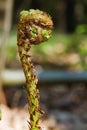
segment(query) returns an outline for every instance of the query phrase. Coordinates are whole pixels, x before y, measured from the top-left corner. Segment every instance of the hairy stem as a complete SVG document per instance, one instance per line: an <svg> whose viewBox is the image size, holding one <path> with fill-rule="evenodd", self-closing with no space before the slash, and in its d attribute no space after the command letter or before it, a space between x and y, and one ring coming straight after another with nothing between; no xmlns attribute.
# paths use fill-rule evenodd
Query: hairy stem
<svg viewBox="0 0 87 130"><path fill-rule="evenodd" d="M18 26L18 35L17 39L18 49L19 54L23 69L26 79L26 85L28 96L29 108L30 120L29 124L30 128L30 130L39 130L41 129L39 125L39 120L41 116L42 113L40 109L39 100L39 92L37 88L36 87L38 79L37 78L35 74L35 70L33 64L31 62L30 56L29 52L32 44L35 45L39 44L40 43L49 39L51 32L51 31L53 24L51 20L50 16L49 16L45 13L39 10L34 10L32 9L28 11L22 11L20 14L20 20Z"/></svg>

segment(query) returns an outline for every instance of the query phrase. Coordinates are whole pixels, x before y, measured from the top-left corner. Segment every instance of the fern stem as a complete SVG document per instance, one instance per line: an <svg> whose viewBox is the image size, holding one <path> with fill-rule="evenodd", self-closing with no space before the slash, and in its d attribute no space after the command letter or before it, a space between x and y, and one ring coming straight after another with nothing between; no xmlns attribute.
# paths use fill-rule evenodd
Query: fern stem
<svg viewBox="0 0 87 130"><path fill-rule="evenodd" d="M33 44L35 45L40 43L49 39L51 32L51 31L53 24L51 18L45 13L39 10L34 10L32 9L28 11L22 11L20 14L20 20L18 26L18 35L17 39L18 49L19 54L22 65L23 70L25 75L26 81L26 85L28 96L29 108L30 120L29 124L30 128L30 130L39 130L41 129L39 125L39 121L42 113L40 109L39 100L39 90L36 88L38 79L37 78L35 74L35 70L30 58L31 57L29 53L30 51L31 45Z"/></svg>

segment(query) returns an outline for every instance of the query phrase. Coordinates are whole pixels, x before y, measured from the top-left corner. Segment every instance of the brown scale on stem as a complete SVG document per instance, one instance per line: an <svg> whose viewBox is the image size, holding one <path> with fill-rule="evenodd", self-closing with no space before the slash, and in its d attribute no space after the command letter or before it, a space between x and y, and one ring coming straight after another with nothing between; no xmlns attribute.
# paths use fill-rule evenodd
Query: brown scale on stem
<svg viewBox="0 0 87 130"><path fill-rule="evenodd" d="M29 106L30 122L29 121L30 130L39 130L41 129L39 125L39 120L42 114L42 111L40 110L39 99L39 91L36 87L38 79L37 78L35 74L35 70L30 58L31 57L29 53L31 46L32 45L36 45L49 39L51 34L51 31L53 27L53 24L51 19L49 15L48 15L42 11L38 10L34 10L32 9L28 11L22 11L20 14L20 18L18 26L18 31L17 42L19 54L23 69L26 79L26 83L28 96Z"/></svg>

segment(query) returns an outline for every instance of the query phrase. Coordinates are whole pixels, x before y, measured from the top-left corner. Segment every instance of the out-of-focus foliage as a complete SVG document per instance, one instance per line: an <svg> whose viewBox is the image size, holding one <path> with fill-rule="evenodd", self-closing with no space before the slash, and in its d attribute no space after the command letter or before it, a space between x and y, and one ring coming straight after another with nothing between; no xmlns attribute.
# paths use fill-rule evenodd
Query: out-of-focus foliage
<svg viewBox="0 0 87 130"><path fill-rule="evenodd" d="M76 32L78 34L87 34L87 24L82 24L78 26L77 25Z"/></svg>
<svg viewBox="0 0 87 130"><path fill-rule="evenodd" d="M59 61L59 64L70 64L71 67L71 60L73 63L74 67L77 63L78 60L78 65L83 67L79 67L82 69L82 68L87 69L87 64L86 66L87 60L87 56L86 58L87 52L87 37L86 39L87 31L87 0L55 0L51 1L53 0L46 1L48 0L26 0L20 1L16 0L14 1L13 18L13 26L18 23L18 15L21 10L26 10L31 8L43 10L44 11L51 15L52 18L54 23L54 31L51 39L45 44L35 47L32 48L32 53L36 58L37 60L38 55L43 61L47 60L47 57L51 62L53 59L53 62L57 61L57 64ZM13 60L13 61L18 60L17 50L16 43L16 32L18 31L15 31L11 32L11 35L8 46L8 55L7 59L8 61ZM73 34L69 34L71 30L67 30L67 26L68 26L72 29L73 28L69 26L73 26L74 29L72 31ZM68 2L72 2L72 4L70 3ZM59 32L63 32L62 34ZM72 5L73 3L73 7ZM68 35L67 33L68 31Z"/></svg>
<svg viewBox="0 0 87 130"><path fill-rule="evenodd" d="M62 66L68 67L68 69L71 68L74 70L87 70L87 39L86 35L76 34L72 34L68 35L57 33L59 32L54 31L50 40L38 46L32 46L31 51L31 55L33 55L34 59L37 63L45 63L45 62L49 64L50 63L55 64L57 67ZM16 30L14 31L12 31L11 34L8 46L7 57L7 62L10 66L10 61L13 65L13 63L18 64L18 57L16 43Z"/></svg>

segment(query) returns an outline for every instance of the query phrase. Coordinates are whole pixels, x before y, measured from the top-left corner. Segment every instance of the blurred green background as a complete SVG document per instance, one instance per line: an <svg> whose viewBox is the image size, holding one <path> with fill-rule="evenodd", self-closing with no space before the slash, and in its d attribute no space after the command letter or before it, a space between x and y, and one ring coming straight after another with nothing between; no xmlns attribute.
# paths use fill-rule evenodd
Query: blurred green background
<svg viewBox="0 0 87 130"><path fill-rule="evenodd" d="M50 40L37 46L31 46L31 59L35 66L37 71L42 73L42 79L43 75L42 71L46 73L49 80L49 82L43 80L43 82L40 81L38 84L40 90L41 100L42 109L43 107L46 111L46 116L50 117L49 119L51 119L49 125L49 130L64 130L86 130L87 128L87 74L83 71L87 71L87 0L0 0L0 104L4 104L9 106L12 108L20 106L26 108L27 101L25 87L25 79L24 79L17 48L17 27L19 18L19 14L21 10L28 10L32 8L35 9L39 9L48 13L52 18L54 26ZM53 81L55 76L57 71L57 79L61 79L61 83ZM56 128L52 128L54 127L50 125L54 123L56 118ZM16 122L15 127L17 123L18 126L24 124L21 122ZM54 73L48 74L48 71L53 71ZM15 121L12 117L10 120L12 126L12 119ZM72 72L76 71L73 77ZM61 77L61 71L64 72ZM71 72L69 75L65 72ZM9 117L7 113L7 119L9 119L10 115ZM67 82L63 82L63 76L65 81ZM74 82L76 79L78 82ZM18 116L19 112L18 110L17 114ZM17 129L22 129L21 127ZM2 90L2 86L4 86L3 88ZM50 116L48 116L48 112ZM14 116L16 114L12 114ZM19 118L16 119L19 120ZM2 112L5 113L7 112ZM78 80L79 77L79 81ZM11 111L10 114L11 115Z"/></svg>
<svg viewBox="0 0 87 130"><path fill-rule="evenodd" d="M59 69L79 70L86 70L87 68L87 36L86 38L87 30L87 2L86 0L80 1L82 0L56 0L52 1L40 0L25 0L21 1L15 0L13 1L12 16L12 22L10 36L7 47L6 64L7 67L13 67L10 65L17 66L17 68L19 63L18 59L17 48L16 42L17 44L17 27L19 15L19 12L22 10L29 10L30 8L39 9L44 11L51 15L54 25L53 31L51 39L44 44L44 43L36 47L33 46L31 52L34 58L33 59L33 60L35 63L38 56L38 60L37 62L41 64L43 62L45 67L46 67L45 63L50 63L50 66ZM3 27L4 16L5 12L3 8L0 12L0 25L1 33L2 35Z"/></svg>

